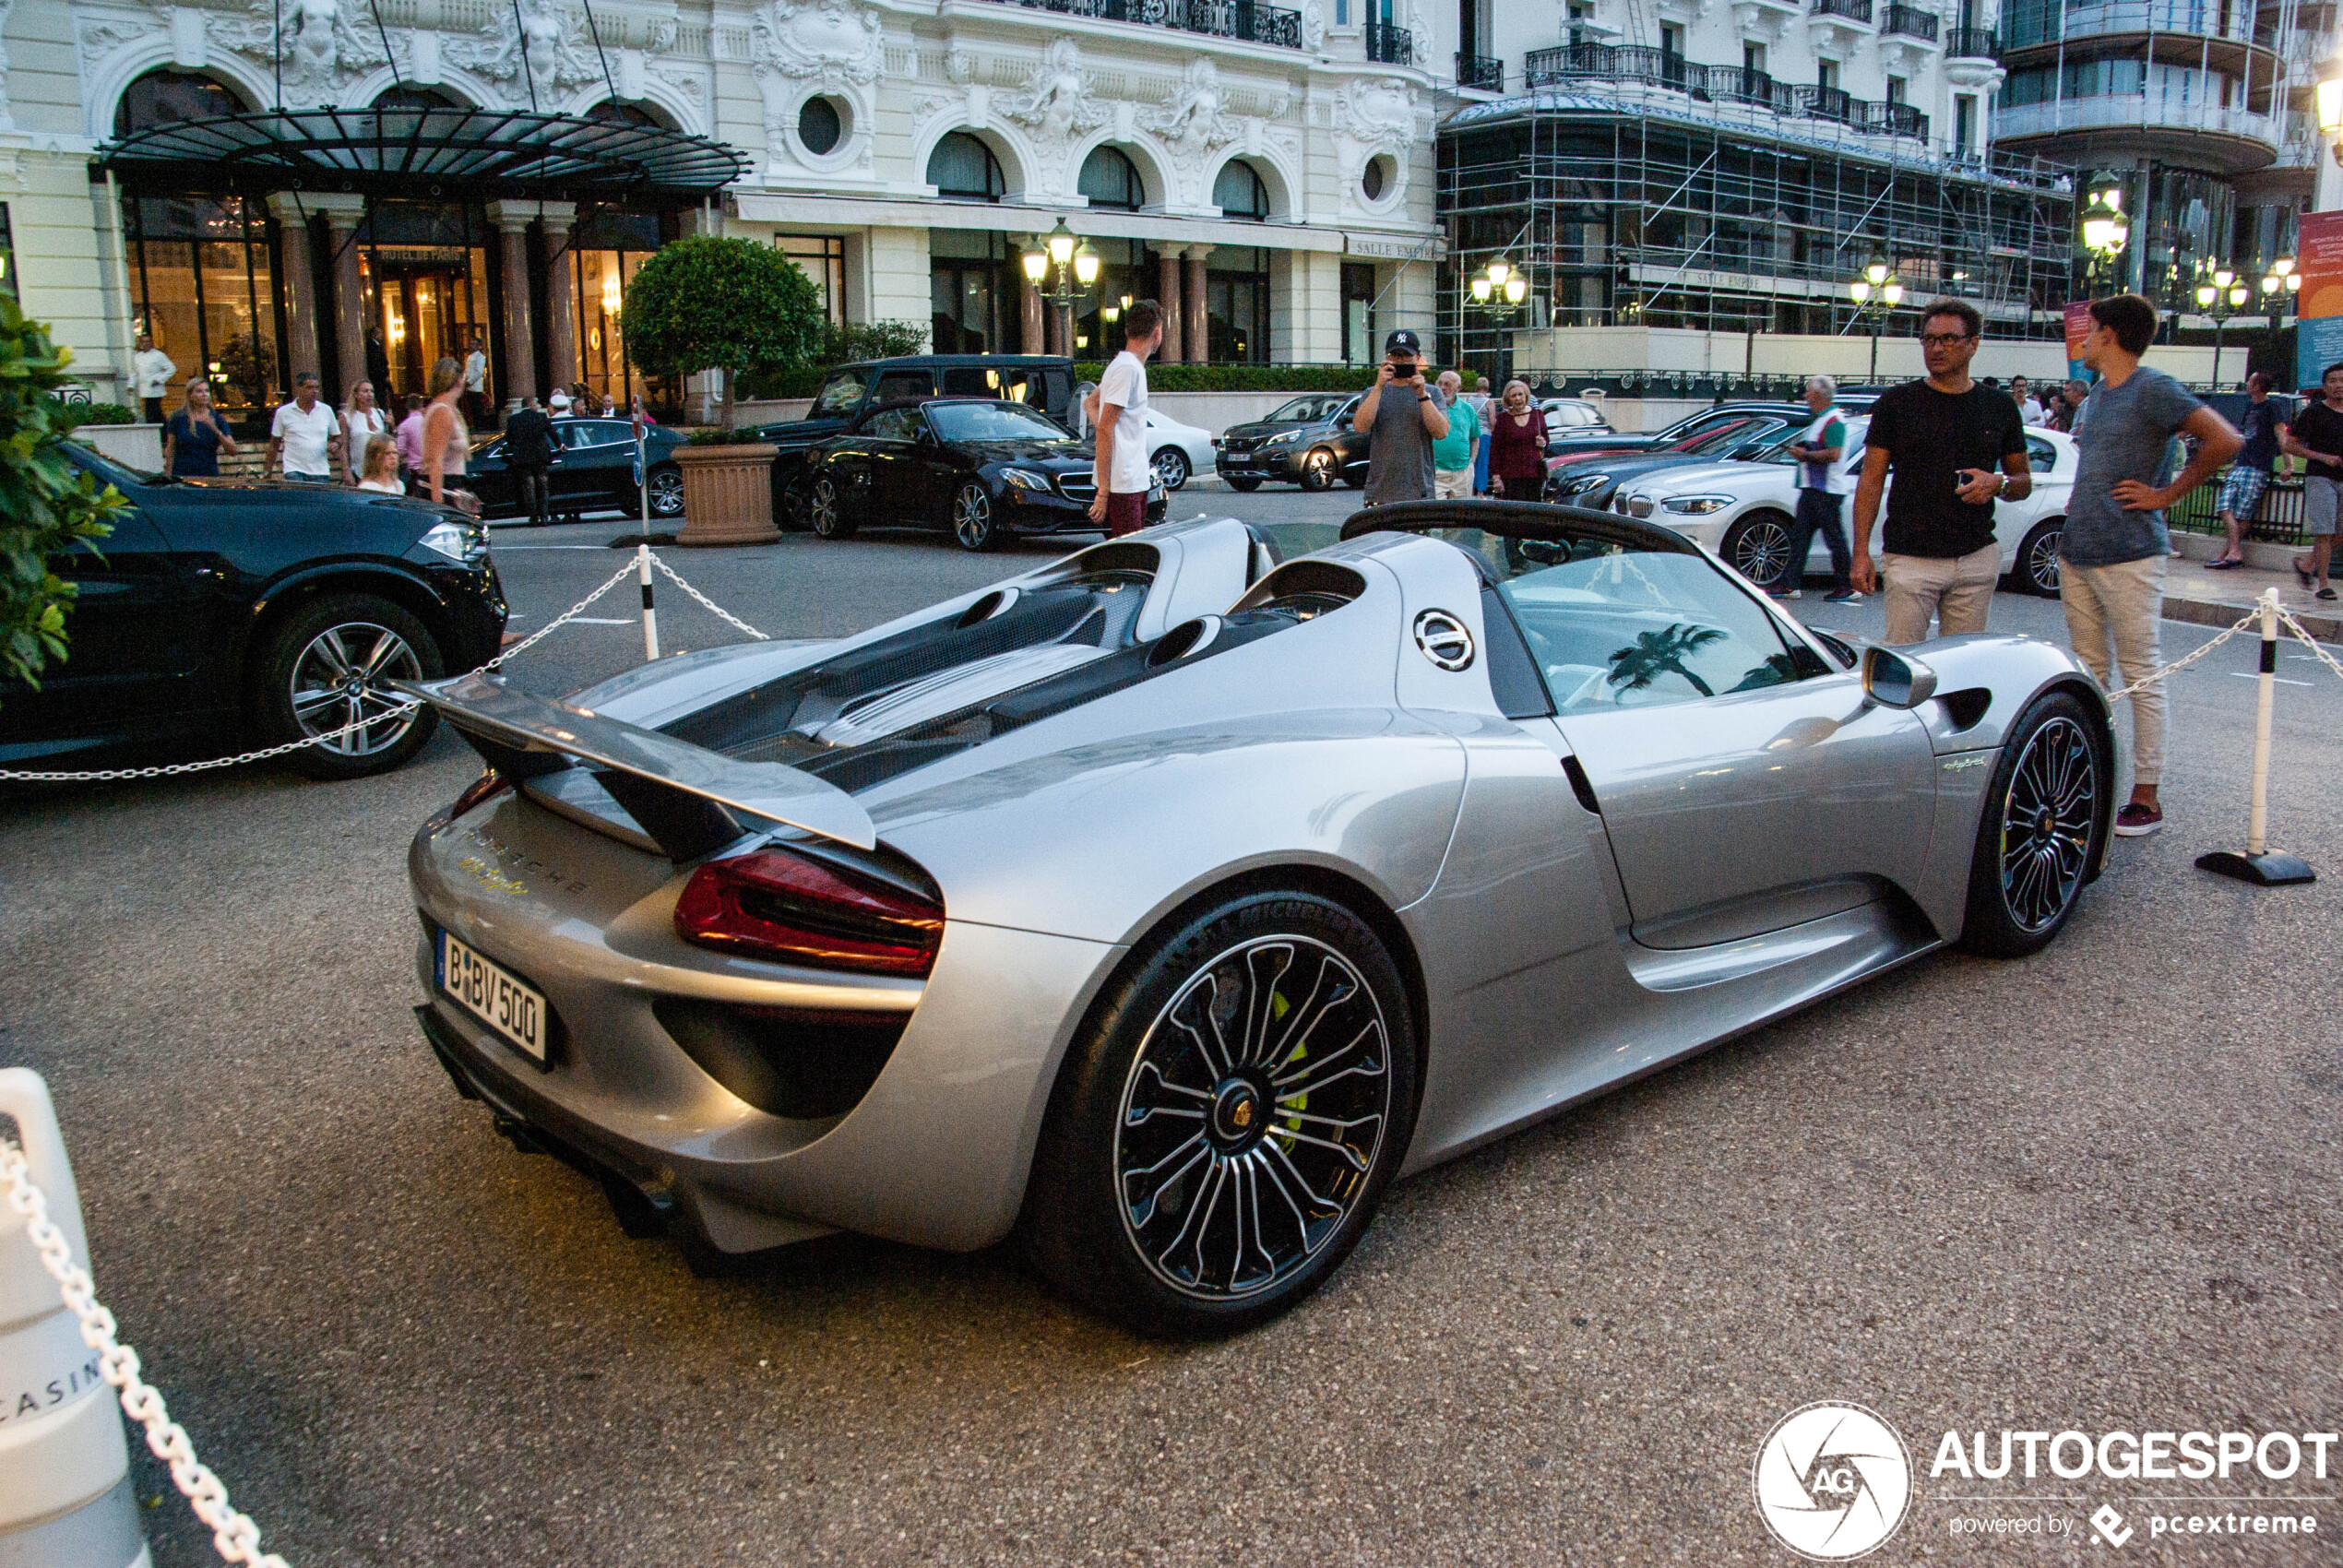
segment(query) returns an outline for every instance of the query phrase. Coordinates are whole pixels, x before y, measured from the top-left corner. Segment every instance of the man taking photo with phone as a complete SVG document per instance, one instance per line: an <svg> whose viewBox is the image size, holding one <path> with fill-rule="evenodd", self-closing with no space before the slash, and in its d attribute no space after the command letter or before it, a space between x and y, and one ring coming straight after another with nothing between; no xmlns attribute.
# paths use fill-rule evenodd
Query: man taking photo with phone
<svg viewBox="0 0 2343 1568"><path fill-rule="evenodd" d="M1369 469L1364 498L1365 505L1431 498L1434 481L1433 444L1449 433L1445 396L1426 383L1419 339L1411 330L1401 328L1386 336L1386 357L1375 384L1362 401L1353 418L1353 429L1369 436Z"/></svg>

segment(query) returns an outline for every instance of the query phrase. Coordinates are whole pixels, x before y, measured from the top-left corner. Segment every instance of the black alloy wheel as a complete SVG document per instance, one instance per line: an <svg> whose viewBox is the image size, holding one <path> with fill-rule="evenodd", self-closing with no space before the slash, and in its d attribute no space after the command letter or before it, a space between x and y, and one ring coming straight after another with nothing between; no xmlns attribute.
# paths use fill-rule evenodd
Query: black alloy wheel
<svg viewBox="0 0 2343 1568"><path fill-rule="evenodd" d="M1791 519L1779 512L1761 511L1750 514L1733 525L1724 537L1719 554L1755 587L1767 591L1798 586L1803 572L1793 572L1794 564L1790 561Z"/></svg>
<svg viewBox="0 0 2343 1568"><path fill-rule="evenodd" d="M676 466L668 465L653 468L648 477L648 508L656 517L672 518L682 515L684 505L684 487L683 475Z"/></svg>
<svg viewBox="0 0 2343 1568"><path fill-rule="evenodd" d="M2018 585L2030 593L2046 598L2059 598L2061 582L2059 552L2063 539L2064 517L2040 522L2028 532L2018 550L2013 574Z"/></svg>
<svg viewBox="0 0 2343 1568"><path fill-rule="evenodd" d="M827 540L849 538L855 532L856 524L847 512L846 504L835 479L827 472L815 476L811 488L807 511L811 529L817 537Z"/></svg>
<svg viewBox="0 0 2343 1568"><path fill-rule="evenodd" d="M2036 701L2011 729L1990 784L1974 850L1963 945L1992 956L2024 956L2047 945L2069 920L2099 859L2111 814L2113 774L2111 748L2083 701L2071 693L2054 692Z"/></svg>
<svg viewBox="0 0 2343 1568"><path fill-rule="evenodd" d="M1191 474L1190 465L1184 453L1174 447L1165 447L1155 454L1152 463L1155 478L1167 491L1177 491L1183 487Z"/></svg>
<svg viewBox="0 0 2343 1568"><path fill-rule="evenodd" d="M1230 897L1142 949L1095 1010L1054 1087L1019 1228L1029 1253L1046 1277L1112 1319L1159 1336L1232 1333L1280 1313L1328 1277L1367 1228L1412 1134L1418 1065L1411 1011L1396 966L1375 932L1349 909L1314 893L1269 890Z"/></svg>
<svg viewBox="0 0 2343 1568"><path fill-rule="evenodd" d="M437 713L392 689L390 682L432 680L444 672L437 644L424 624L402 606L371 595L339 594L320 599L296 612L275 629L256 662L251 701L257 738L265 746L330 735L335 737L286 754L286 763L295 770L321 780L354 778L394 770L416 754L436 730Z"/></svg>
<svg viewBox="0 0 2343 1568"><path fill-rule="evenodd" d="M998 542L999 529L994 511L994 502L987 487L980 481L970 480L964 482L954 494L951 521L953 537L962 549L974 552L988 551Z"/></svg>
<svg viewBox="0 0 2343 1568"><path fill-rule="evenodd" d="M1302 463L1299 480L1300 486L1304 492L1318 493L1331 489L1339 476L1339 464L1336 454L1331 448L1321 446L1306 452Z"/></svg>

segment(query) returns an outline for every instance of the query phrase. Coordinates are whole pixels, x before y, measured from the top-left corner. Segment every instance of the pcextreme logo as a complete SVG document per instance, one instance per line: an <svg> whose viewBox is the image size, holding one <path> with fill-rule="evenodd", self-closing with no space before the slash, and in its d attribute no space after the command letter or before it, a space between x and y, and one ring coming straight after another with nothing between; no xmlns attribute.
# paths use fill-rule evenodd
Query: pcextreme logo
<svg viewBox="0 0 2343 1568"><path fill-rule="evenodd" d="M1884 1420L1864 1407L1841 1400L1806 1405L1779 1420L1760 1447L1753 1476L1758 1514L1778 1540L1801 1556L1818 1562L1842 1562L1862 1557L1891 1539L1902 1523L1911 1497L1911 1463L1902 1440Z"/></svg>

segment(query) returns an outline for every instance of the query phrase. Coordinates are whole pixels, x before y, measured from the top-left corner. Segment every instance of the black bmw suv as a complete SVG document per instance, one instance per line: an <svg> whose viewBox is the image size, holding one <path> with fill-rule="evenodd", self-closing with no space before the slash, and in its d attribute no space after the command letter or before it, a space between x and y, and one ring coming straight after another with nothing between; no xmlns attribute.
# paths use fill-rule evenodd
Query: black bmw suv
<svg viewBox="0 0 2343 1568"><path fill-rule="evenodd" d="M348 778L391 770L414 755L436 727L432 708L406 708L389 683L429 679L474 668L498 652L508 612L482 523L429 502L326 485L176 479L129 469L81 445L66 446L68 460L129 500L107 538L53 558L51 570L79 587L66 623L70 657L43 672L39 687L0 682L0 765L25 769L81 767L85 754L163 744L196 744L218 754L351 730L346 736L287 754L289 765L317 778Z"/></svg>

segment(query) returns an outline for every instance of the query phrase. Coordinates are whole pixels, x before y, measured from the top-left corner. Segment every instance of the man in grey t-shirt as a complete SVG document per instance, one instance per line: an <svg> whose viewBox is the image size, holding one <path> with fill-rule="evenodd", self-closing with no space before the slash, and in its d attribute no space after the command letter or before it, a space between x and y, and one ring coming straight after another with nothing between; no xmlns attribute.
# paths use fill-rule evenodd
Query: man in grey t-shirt
<svg viewBox="0 0 2343 1568"><path fill-rule="evenodd" d="M2117 684L2110 671L2123 683L2136 682L2159 667L2161 585L2170 545L2163 513L2234 457L2243 444L2238 431L2170 376L2138 362L2158 327L2154 304L2133 293L2091 302L2092 327L2082 347L2081 361L2101 378L2086 401L2073 434L2079 457L2060 547L2061 593L2073 647L2104 687ZM2162 826L2159 790L2165 733L2165 695L2159 683L2133 693L2135 789L2113 824L2119 836L2146 836ZM2196 452L2176 479L2171 477L2168 453L2173 435L2183 432L2196 439Z"/></svg>
<svg viewBox="0 0 2343 1568"><path fill-rule="evenodd" d="M1365 396L1353 417L1353 428L1369 436L1369 470L1364 499L1367 505L1431 498L1433 487L1433 443L1447 434L1446 398L1437 387L1427 386L1418 337L1404 327L1389 333L1375 386Z"/></svg>

